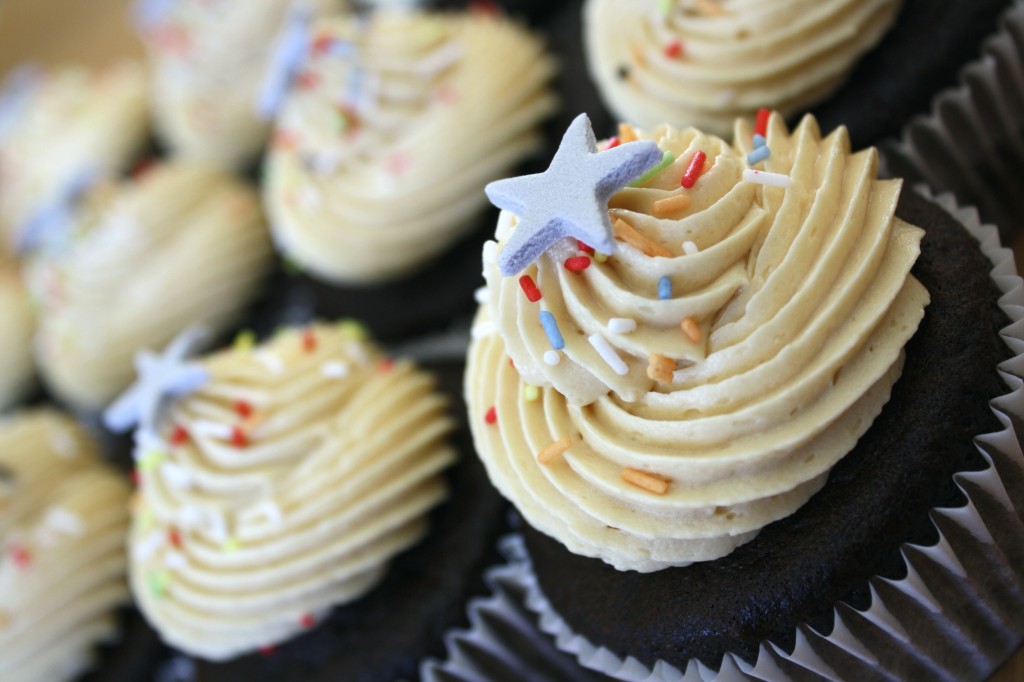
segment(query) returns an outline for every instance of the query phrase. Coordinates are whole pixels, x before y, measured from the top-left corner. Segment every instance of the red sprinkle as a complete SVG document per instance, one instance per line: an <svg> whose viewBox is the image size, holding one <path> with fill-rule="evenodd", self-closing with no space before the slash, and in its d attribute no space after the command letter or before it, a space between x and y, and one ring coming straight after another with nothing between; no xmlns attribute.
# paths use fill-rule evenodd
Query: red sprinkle
<svg viewBox="0 0 1024 682"><path fill-rule="evenodd" d="M527 298L531 302L537 302L543 297L539 289L529 275L522 275L519 280L520 285L524 292Z"/></svg>
<svg viewBox="0 0 1024 682"><path fill-rule="evenodd" d="M617 136L613 136L608 142L603 151L607 151L616 147L620 145L620 140Z"/></svg>
<svg viewBox="0 0 1024 682"><path fill-rule="evenodd" d="M182 548L182 538L180 533L178 529L173 527L168 528L168 540L172 546L178 549Z"/></svg>
<svg viewBox="0 0 1024 682"><path fill-rule="evenodd" d="M510 367L515 368L514 362L512 358L509 358L509 363Z"/></svg>
<svg viewBox="0 0 1024 682"><path fill-rule="evenodd" d="M316 37L313 44L313 52L316 54L323 54L329 51L332 46L333 38L327 34L323 34Z"/></svg>
<svg viewBox="0 0 1024 682"><path fill-rule="evenodd" d="M469 3L469 10L472 12L490 15L500 15L500 10L496 3L490 0L475 0Z"/></svg>
<svg viewBox="0 0 1024 682"><path fill-rule="evenodd" d="M315 627L316 623L315 619L312 614L307 613L302 616L300 620L300 625L305 628L310 628Z"/></svg>
<svg viewBox="0 0 1024 682"><path fill-rule="evenodd" d="M268 657L272 655L276 652L276 648L272 645L264 645L260 646L258 650L261 656Z"/></svg>
<svg viewBox="0 0 1024 682"><path fill-rule="evenodd" d="M308 71L304 71L296 77L296 84L299 89L311 89L316 87L320 81L319 76L315 73Z"/></svg>
<svg viewBox="0 0 1024 682"><path fill-rule="evenodd" d="M485 424L491 425L495 424L497 420L496 406L491 406L486 413L484 417Z"/></svg>
<svg viewBox="0 0 1024 682"><path fill-rule="evenodd" d="M248 439L243 429L238 426L232 427L231 441L234 446L240 448L245 447L248 443Z"/></svg>
<svg viewBox="0 0 1024 682"><path fill-rule="evenodd" d="M244 419L249 418L253 413L253 409L251 405L244 401L240 400L235 403L235 408L237 413Z"/></svg>
<svg viewBox="0 0 1024 682"><path fill-rule="evenodd" d="M183 444L188 438L188 433L186 429L179 425L174 428L169 438L169 442L171 446L177 446Z"/></svg>
<svg viewBox="0 0 1024 682"><path fill-rule="evenodd" d="M130 475L130 479L133 486L138 487L141 483L141 474L137 469L133 469Z"/></svg>
<svg viewBox="0 0 1024 682"><path fill-rule="evenodd" d="M151 157L140 160L132 169L130 174L133 181L138 181L156 167L158 161L154 158Z"/></svg>
<svg viewBox="0 0 1024 682"><path fill-rule="evenodd" d="M385 357L378 361L377 366L378 371L382 373L387 373L393 370L395 363L394 359L389 357Z"/></svg>
<svg viewBox="0 0 1024 682"><path fill-rule="evenodd" d="M271 141L271 145L276 148L287 149L295 149L298 143L297 136L293 133L283 129L278 129L274 134Z"/></svg>
<svg viewBox="0 0 1024 682"><path fill-rule="evenodd" d="M578 248L588 254L593 255L595 252L594 248L588 245L580 240L577 240L578 244Z"/></svg>
<svg viewBox="0 0 1024 682"><path fill-rule="evenodd" d="M757 113L754 130L754 133L759 135L766 136L768 121L771 113L769 109L765 108L760 108Z"/></svg>
<svg viewBox="0 0 1024 682"><path fill-rule="evenodd" d="M673 59L679 59L683 54L683 45L678 39L666 45L664 52L666 56Z"/></svg>
<svg viewBox="0 0 1024 682"><path fill-rule="evenodd" d="M702 172L704 164L706 160L706 153L700 150L695 152L688 166L681 179L681 186L688 189L693 187Z"/></svg>
<svg viewBox="0 0 1024 682"><path fill-rule="evenodd" d="M12 560L17 567L23 570L27 570L30 566L32 561L31 555L25 547L20 545L15 545L10 548L10 555Z"/></svg>
<svg viewBox="0 0 1024 682"><path fill-rule="evenodd" d="M584 270L590 266L591 260L588 256L580 256L578 257L572 257L565 260L564 265L567 270L576 272Z"/></svg>
<svg viewBox="0 0 1024 682"><path fill-rule="evenodd" d="M312 352L316 350L317 344L315 333L312 329L306 329L303 333L302 340L304 349L308 352Z"/></svg>

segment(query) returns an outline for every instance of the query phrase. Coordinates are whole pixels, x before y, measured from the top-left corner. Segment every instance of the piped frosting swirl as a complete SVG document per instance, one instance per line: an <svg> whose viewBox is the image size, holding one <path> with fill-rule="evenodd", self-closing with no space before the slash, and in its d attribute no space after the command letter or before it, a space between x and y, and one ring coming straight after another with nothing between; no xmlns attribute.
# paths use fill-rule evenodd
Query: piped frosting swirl
<svg viewBox="0 0 1024 682"><path fill-rule="evenodd" d="M621 118L649 128L666 121L676 125L689 125L723 136L729 133L735 116L748 116L762 106L790 116L825 98L843 83L858 58L880 40L900 9L901 0L787 0L779 3L756 0L674 0L665 4L651 0L589 0L584 11L584 30L590 70L610 108Z"/></svg>
<svg viewBox="0 0 1024 682"><path fill-rule="evenodd" d="M479 313L467 373L467 394L477 447L497 487L518 506L532 525L564 542L573 552L599 557L621 569L645 571L717 558L752 538L765 525L793 512L823 485L831 466L850 451L884 404L902 366L902 349L923 315L928 294L910 274L923 232L893 217L900 182L876 180L877 155L873 149L852 154L844 128L822 139L813 118L806 118L792 134L775 114L766 133L771 154L763 169L789 178L787 189L744 181L752 130L742 122L736 129L736 148L694 130L679 131L663 126L641 136L674 153L675 161L642 185L623 189L610 201L609 212L643 238L619 245L616 254L581 271L567 269L566 261L581 256L578 244L557 244L526 271L540 289L542 299L531 303L515 278L502 278L492 260L516 225L514 215L500 217L497 246L485 251L486 301ZM547 310L559 326L566 347L555 356L538 317ZM707 159L691 189L680 188L680 178L698 151ZM544 465L534 459L548 445L568 437L572 444ZM493 406L497 419L490 425L484 417Z"/></svg>
<svg viewBox="0 0 1024 682"><path fill-rule="evenodd" d="M0 423L0 579L0 679L48 682L75 679L91 665L91 647L116 633L116 607L128 601L125 571L124 539L128 524L128 484L100 462L94 443L69 419L49 410L17 414Z"/></svg>
<svg viewBox="0 0 1024 682"><path fill-rule="evenodd" d="M483 185L501 176L543 143L536 125L554 108L553 98L544 88L554 70L539 41L509 21L479 14L431 14L382 10L368 18L335 18L314 23L312 52L281 112L269 156L265 201L279 249L318 277L336 281L372 282L395 278L425 263L462 235L484 205Z"/></svg>
<svg viewBox="0 0 1024 682"><path fill-rule="evenodd" d="M163 418L156 438L142 438L136 451L143 485L131 532L131 584L139 605L167 642L187 652L212 660L221 660L286 640L319 621L333 606L357 599L382 579L390 559L419 540L426 531L426 513L446 496L441 470L454 460L454 452L444 441L451 424L430 377L407 362L387 359L352 327L320 325L286 331L255 349L242 344L202 360L212 380L197 392L175 403Z"/></svg>

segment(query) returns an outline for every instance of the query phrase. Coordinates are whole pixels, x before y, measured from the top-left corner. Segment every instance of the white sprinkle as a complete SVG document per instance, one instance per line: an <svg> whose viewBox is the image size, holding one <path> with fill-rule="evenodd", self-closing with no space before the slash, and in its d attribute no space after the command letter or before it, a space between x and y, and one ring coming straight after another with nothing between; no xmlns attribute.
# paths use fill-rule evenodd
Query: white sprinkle
<svg viewBox="0 0 1024 682"><path fill-rule="evenodd" d="M719 106L727 105L733 103L736 99L738 92L734 89L722 89L716 95L716 101Z"/></svg>
<svg viewBox="0 0 1024 682"><path fill-rule="evenodd" d="M743 170L742 177L743 181L770 186L786 188L790 186L791 180L789 176L781 174L747 168Z"/></svg>
<svg viewBox="0 0 1024 682"><path fill-rule="evenodd" d="M188 528L190 529L199 527L202 523L204 518L203 510L199 507L194 505L184 505L180 510L178 516L179 525L183 528Z"/></svg>
<svg viewBox="0 0 1024 682"><path fill-rule="evenodd" d="M230 439L232 435L232 429L230 425L204 420L198 420L192 423L190 431L193 436L203 435L224 440Z"/></svg>
<svg viewBox="0 0 1024 682"><path fill-rule="evenodd" d="M363 343L359 341L354 340L346 342L344 347L348 355L360 364L365 365L371 361Z"/></svg>
<svg viewBox="0 0 1024 682"><path fill-rule="evenodd" d="M486 286L477 289L474 293L474 297L475 301L479 304L483 304L487 302L489 298L488 290Z"/></svg>
<svg viewBox="0 0 1024 682"><path fill-rule="evenodd" d="M322 204L320 195L316 188L309 184L304 184L298 190L298 201L301 208L308 212L316 211Z"/></svg>
<svg viewBox="0 0 1024 682"><path fill-rule="evenodd" d="M206 522L205 527L207 534L212 541L218 545L222 545L228 541L228 533L224 517L218 511L210 509L204 513Z"/></svg>
<svg viewBox="0 0 1024 682"><path fill-rule="evenodd" d="M493 264L496 260L497 256L497 243L492 240L487 240L483 246L483 261L485 265Z"/></svg>
<svg viewBox="0 0 1024 682"><path fill-rule="evenodd" d="M558 351L552 349L545 352L543 357L546 364L550 366L555 366L559 364L560 360L560 355Z"/></svg>
<svg viewBox="0 0 1024 682"><path fill-rule="evenodd" d="M598 334L593 334L587 338L590 343L602 358L617 375L624 375L628 373L628 367L611 346L606 339Z"/></svg>
<svg viewBox="0 0 1024 682"><path fill-rule="evenodd" d="M696 244L692 241L684 241L682 245L683 250L686 255L694 255L699 253L699 249Z"/></svg>
<svg viewBox="0 0 1024 682"><path fill-rule="evenodd" d="M473 339L480 339L493 334L497 333L498 329L496 324L492 321L487 320L479 323L472 328L471 335Z"/></svg>
<svg viewBox="0 0 1024 682"><path fill-rule="evenodd" d="M167 568L171 570L177 570L185 568L188 563L187 559L184 554L175 550L170 550L165 553L164 560Z"/></svg>
<svg viewBox="0 0 1024 682"><path fill-rule="evenodd" d="M284 362L277 355L265 350L259 350L254 355L255 359L263 364L270 373L279 374L284 371Z"/></svg>
<svg viewBox="0 0 1024 682"><path fill-rule="evenodd" d="M80 516L62 507L51 507L46 512L44 518L44 523L51 528L55 530L70 536L81 536L84 532L84 524Z"/></svg>
<svg viewBox="0 0 1024 682"><path fill-rule="evenodd" d="M161 474L171 488L175 490L185 490L191 487L193 483L193 479L192 475L187 469L176 463L171 461L164 461L160 466Z"/></svg>
<svg viewBox="0 0 1024 682"><path fill-rule="evenodd" d="M637 325L636 321L630 318L611 318L608 322L607 327L609 332L617 334L624 334L633 332L637 329Z"/></svg>
<svg viewBox="0 0 1024 682"><path fill-rule="evenodd" d="M45 526L37 526L32 533L33 540L39 547L46 548L50 548L55 547L58 543L58 539L53 530Z"/></svg>
<svg viewBox="0 0 1024 682"><path fill-rule="evenodd" d="M63 428L58 427L49 433L49 445L60 458L67 460L75 458L78 454L78 446L70 432Z"/></svg>
<svg viewBox="0 0 1024 682"><path fill-rule="evenodd" d="M335 379L341 379L347 377L350 373L350 368L347 363L338 361L324 363L321 370L324 377Z"/></svg>
<svg viewBox="0 0 1024 682"><path fill-rule="evenodd" d="M275 526L279 525L283 519L282 512L277 504L270 500L264 500L253 508L254 512L265 517L268 522Z"/></svg>
<svg viewBox="0 0 1024 682"><path fill-rule="evenodd" d="M156 531L146 536L136 543L132 549L132 555L134 559L139 562L145 562L155 554L155 552L163 546L165 539L164 533L160 531Z"/></svg>

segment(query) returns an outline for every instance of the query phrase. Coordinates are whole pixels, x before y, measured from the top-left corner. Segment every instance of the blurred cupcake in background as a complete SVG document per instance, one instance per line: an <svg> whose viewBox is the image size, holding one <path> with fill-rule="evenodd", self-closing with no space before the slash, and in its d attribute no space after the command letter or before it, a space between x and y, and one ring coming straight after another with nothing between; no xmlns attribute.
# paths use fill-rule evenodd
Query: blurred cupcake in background
<svg viewBox="0 0 1024 682"><path fill-rule="evenodd" d="M31 237L38 251L27 266L27 282L39 306L39 325L34 344L35 356L45 383L56 398L82 411L100 410L132 381L132 358L139 349L161 347L187 326L201 323L220 333L239 320L271 265L271 249L256 191L217 168L193 162L177 161L153 166L135 179L118 184L99 184L88 190L76 206L37 227Z"/></svg>
<svg viewBox="0 0 1024 682"><path fill-rule="evenodd" d="M0 332L0 413L14 405L31 391L34 384L31 345L35 321L30 299L22 283L17 266L0 256Z"/></svg>
<svg viewBox="0 0 1024 682"><path fill-rule="evenodd" d="M236 0L161 0L137 3L136 20L148 52L152 76L151 105L159 137L172 153L232 168L245 168L259 156L270 130L275 102L262 94L266 80L280 67L274 48L277 35L289 32L291 23L303 24L315 15L340 11L347 6L346 0L264 0L260 2L243 2Z"/></svg>
<svg viewBox="0 0 1024 682"><path fill-rule="evenodd" d="M46 68L25 64L8 74L0 99L0 242L0 250L20 251L20 235L37 215L77 191L86 176L94 178L115 176L129 168L142 152L148 138L145 74L140 64L125 60L96 70L74 66Z"/></svg>

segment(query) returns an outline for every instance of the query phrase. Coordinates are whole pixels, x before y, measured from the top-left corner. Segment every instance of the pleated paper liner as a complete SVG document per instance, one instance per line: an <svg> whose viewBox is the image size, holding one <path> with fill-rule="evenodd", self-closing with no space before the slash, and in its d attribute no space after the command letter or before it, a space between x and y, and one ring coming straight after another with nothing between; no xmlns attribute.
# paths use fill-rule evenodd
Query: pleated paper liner
<svg viewBox="0 0 1024 682"><path fill-rule="evenodd" d="M999 366L999 374L1011 390L990 404L1003 429L974 439L988 468L953 476L968 501L964 507L932 510L931 517L940 538L934 546L902 545L907 577L896 581L875 576L869 580L870 606L863 612L841 602L835 606L832 633L820 632L807 623L796 626L794 648L790 652L769 641L763 642L753 665L734 654L724 656L717 671L693 658L683 671L660 660L652 668L592 642L573 631L545 598L533 570L521 535L505 537L500 548L508 563L491 569L487 577L493 596L469 604L470 629L448 633L448 659L424 663L420 676L429 682L530 679L616 679L634 682L708 682L712 680L983 680L1024 641L1024 454L1018 434L1024 434L1024 291L1011 251L1001 245L996 227L982 224L974 208L961 209L951 195L943 195L933 200L963 224L993 264L992 279L1001 294L999 305L1012 323L1000 332L1014 356ZM584 671L571 671L568 677L543 677L561 661L550 651L552 642L598 677L580 677ZM918 191L930 198L930 191L921 186Z"/></svg>
<svg viewBox="0 0 1024 682"><path fill-rule="evenodd" d="M904 129L901 140L881 145L889 173L911 181L924 181L940 192L952 192L960 203L977 206L984 221L997 224L1004 240L1024 230L1024 192L1020 192L1020 179L1024 174L1024 75L1024 0L1016 0L1003 17L1001 29L984 43L979 59L967 65L961 73L961 84L937 95L929 115L912 120Z"/></svg>

